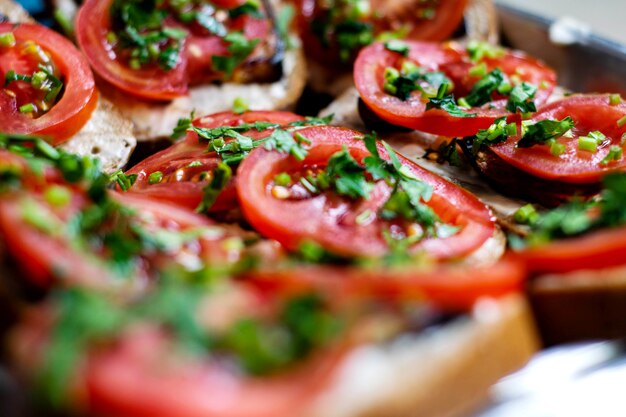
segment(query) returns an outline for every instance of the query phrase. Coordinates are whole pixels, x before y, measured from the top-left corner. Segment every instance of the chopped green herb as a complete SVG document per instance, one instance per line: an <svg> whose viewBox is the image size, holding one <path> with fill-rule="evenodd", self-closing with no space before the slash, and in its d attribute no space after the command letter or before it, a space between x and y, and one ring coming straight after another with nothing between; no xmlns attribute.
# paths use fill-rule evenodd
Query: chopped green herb
<svg viewBox="0 0 626 417"><path fill-rule="evenodd" d="M31 113L36 111L36 106L32 103L28 103L19 107L19 111L22 113Z"/></svg>
<svg viewBox="0 0 626 417"><path fill-rule="evenodd" d="M118 170L110 176L110 181L111 183L115 182L119 186L122 191L128 191L134 184L137 179L137 174L132 174L126 175L122 170Z"/></svg>
<svg viewBox="0 0 626 417"><path fill-rule="evenodd" d="M539 218L539 214L537 212L535 208L532 204L526 204L518 209L514 214L514 219L517 223L524 224L532 224L536 222Z"/></svg>
<svg viewBox="0 0 626 417"><path fill-rule="evenodd" d="M161 182L163 178L163 173L160 171L155 171L149 175L149 184L153 185Z"/></svg>
<svg viewBox="0 0 626 417"><path fill-rule="evenodd" d="M536 106L533 100L538 88L534 85L526 82L516 85L509 93L509 97L506 108L511 112L520 112L525 114L527 113L536 112Z"/></svg>
<svg viewBox="0 0 626 417"><path fill-rule="evenodd" d="M236 68L249 56L260 41L260 39L254 39L250 40L241 32L231 32L224 37L224 41L229 42L228 50L230 54L229 56L213 56L212 59L213 67L218 71L224 72L227 76L231 76Z"/></svg>
<svg viewBox="0 0 626 417"><path fill-rule="evenodd" d="M621 95L619 94L610 94L609 97L609 104L612 105L617 105L621 103Z"/></svg>
<svg viewBox="0 0 626 417"><path fill-rule="evenodd" d="M287 186L291 184L292 180L291 176L287 173L283 172L276 175L273 180L276 185L283 186Z"/></svg>
<svg viewBox="0 0 626 417"><path fill-rule="evenodd" d="M13 32L6 32L0 34L0 47L14 47L16 44L16 40Z"/></svg>
<svg viewBox="0 0 626 417"><path fill-rule="evenodd" d="M517 135L517 127L515 123L506 123L506 116L496 119L494 122L488 129L482 129L474 136L472 146L472 151L475 155L480 151L483 146L489 146L504 142L511 136Z"/></svg>
<svg viewBox="0 0 626 417"><path fill-rule="evenodd" d="M238 97L233 101L233 105L232 109L235 114L241 114L249 110L249 106L246 100L240 97Z"/></svg>
<svg viewBox="0 0 626 417"><path fill-rule="evenodd" d="M198 213L206 213L213 205L223 190L228 184L232 176L232 169L225 163L220 163L214 171L212 180L203 188L203 197L202 201L196 210Z"/></svg>
<svg viewBox="0 0 626 417"><path fill-rule="evenodd" d="M471 107L479 107L491 101L493 92L497 90L498 86L505 80L502 72L498 67L487 74L474 84L469 94L464 98Z"/></svg>
<svg viewBox="0 0 626 417"><path fill-rule="evenodd" d="M568 116L561 120L542 120L533 124L529 124L523 125L525 130L521 138L518 142L516 146L520 148L530 147L539 144L545 144L548 140L558 138L564 135L568 131L574 127L574 120Z"/></svg>
<svg viewBox="0 0 626 417"><path fill-rule="evenodd" d="M617 126L620 127L624 127L622 126L626 125L626 116L624 116L617 121Z"/></svg>
<svg viewBox="0 0 626 417"><path fill-rule="evenodd" d="M449 84L442 84L439 88L436 97L430 98L428 103L426 105L426 110L435 109L441 109L445 111L452 116L457 117L476 117L476 113L468 113L462 109L455 103L454 96L451 94L447 94L449 88Z"/></svg>
<svg viewBox="0 0 626 417"><path fill-rule="evenodd" d="M386 49L390 51L398 53L404 56L408 56L409 50L409 45L404 42L400 40L394 39L388 41L384 44Z"/></svg>
<svg viewBox="0 0 626 417"><path fill-rule="evenodd" d="M600 163L605 165L608 164L613 161L618 161L622 158L623 154L623 151L621 146L617 145L614 145L609 148L609 151L606 156Z"/></svg>
<svg viewBox="0 0 626 417"><path fill-rule="evenodd" d="M484 57L491 58L498 58L504 56L506 52L502 47L485 42L477 41L470 41L468 44L466 49L469 55L471 61L476 62L481 61Z"/></svg>

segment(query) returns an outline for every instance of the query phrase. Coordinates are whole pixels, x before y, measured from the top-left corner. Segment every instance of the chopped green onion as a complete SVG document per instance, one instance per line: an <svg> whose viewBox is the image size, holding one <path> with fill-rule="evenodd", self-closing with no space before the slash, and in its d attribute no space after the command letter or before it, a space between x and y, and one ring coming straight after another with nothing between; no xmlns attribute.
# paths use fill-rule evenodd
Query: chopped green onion
<svg viewBox="0 0 626 417"><path fill-rule="evenodd" d="M286 186L290 184L292 180L290 175L285 172L284 172L277 174L274 178L274 184L282 186Z"/></svg>
<svg viewBox="0 0 626 417"><path fill-rule="evenodd" d="M30 113L35 111L36 109L35 105L32 103L28 103L19 107L19 111L22 113Z"/></svg>
<svg viewBox="0 0 626 417"><path fill-rule="evenodd" d="M16 44L16 40L14 35L13 32L8 32L0 34L0 46L5 47L14 47Z"/></svg>
<svg viewBox="0 0 626 417"><path fill-rule="evenodd" d="M513 86L509 83L505 81L501 83L497 88L498 93L505 95L508 95L511 91L513 88Z"/></svg>
<svg viewBox="0 0 626 417"><path fill-rule="evenodd" d="M409 46L404 42L400 40L395 39L387 41L384 45L386 49L390 51L398 53L404 56L407 56L409 52Z"/></svg>
<svg viewBox="0 0 626 417"><path fill-rule="evenodd" d="M32 86L37 89L43 89L47 87L45 83L48 79L48 77L46 73L42 71L37 71L32 75L31 82Z"/></svg>
<svg viewBox="0 0 626 417"><path fill-rule="evenodd" d="M524 224L531 224L538 220L539 216L535 208L532 204L528 204L519 208L514 214L514 219L517 223Z"/></svg>
<svg viewBox="0 0 626 417"><path fill-rule="evenodd" d="M163 178L163 173L160 171L155 171L149 175L149 184L154 185L152 184L157 184L161 182Z"/></svg>
<svg viewBox="0 0 626 417"><path fill-rule="evenodd" d="M606 137L602 132L598 131L591 131L593 132L589 132L588 137L590 137L596 140L597 144L600 145L606 138Z"/></svg>
<svg viewBox="0 0 626 417"><path fill-rule="evenodd" d="M517 135L517 127L515 123L510 123L505 126L504 132L506 136L513 136Z"/></svg>
<svg viewBox="0 0 626 417"><path fill-rule="evenodd" d="M595 138L585 136L581 136L578 140L578 149L594 153L597 152L597 148L598 144Z"/></svg>
<svg viewBox="0 0 626 417"><path fill-rule="evenodd" d="M468 108L468 109L472 107L470 105L464 97L462 97L457 100L457 103L459 107Z"/></svg>
<svg viewBox="0 0 626 417"><path fill-rule="evenodd" d="M610 94L609 97L609 104L612 105L617 105L621 103L621 95L619 94Z"/></svg>
<svg viewBox="0 0 626 417"><path fill-rule="evenodd" d="M384 83L383 87L384 91L390 94L395 95L397 92L397 88L394 84L396 80L400 77L400 72L396 69L392 67L386 67L384 71Z"/></svg>
<svg viewBox="0 0 626 417"><path fill-rule="evenodd" d="M557 142L556 139L550 139L545 143L549 146L550 150L550 153L554 156L558 156L562 155L565 151L566 150L566 146Z"/></svg>
<svg viewBox="0 0 626 417"><path fill-rule="evenodd" d="M622 126L626 125L626 116L624 116L618 120L617 123L618 127L624 127Z"/></svg>
<svg viewBox="0 0 626 417"><path fill-rule="evenodd" d="M319 192L318 188L313 185L310 181L305 178L301 178L300 181L300 182L304 187L306 189L311 193L313 194L317 194Z"/></svg>
<svg viewBox="0 0 626 417"><path fill-rule="evenodd" d="M609 151L605 158L601 161L601 164L607 164L612 161L617 161L621 159L623 154L623 151L621 147L617 145L614 145L609 148Z"/></svg>
<svg viewBox="0 0 626 417"><path fill-rule="evenodd" d="M237 114L241 114L249 110L249 106L246 100L240 97L236 97L233 102L233 104L232 108L233 112Z"/></svg>
<svg viewBox="0 0 626 417"><path fill-rule="evenodd" d="M487 73L487 67L485 63L484 62L470 68L469 71L469 75L475 77L484 77Z"/></svg>
<svg viewBox="0 0 626 417"><path fill-rule="evenodd" d="M69 190L65 187L57 185L54 185L48 188L47 188L44 194L44 197L47 202L53 206L60 207L66 206L71 200L71 194Z"/></svg>

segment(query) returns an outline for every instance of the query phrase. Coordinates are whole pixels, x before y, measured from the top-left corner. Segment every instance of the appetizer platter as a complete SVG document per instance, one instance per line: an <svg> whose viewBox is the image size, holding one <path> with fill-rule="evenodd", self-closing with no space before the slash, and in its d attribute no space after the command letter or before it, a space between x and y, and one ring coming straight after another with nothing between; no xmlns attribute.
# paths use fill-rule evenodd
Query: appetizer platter
<svg viewBox="0 0 626 417"><path fill-rule="evenodd" d="M469 416L485 403L489 388L502 377L522 367L541 346L592 337L624 337L624 251L626 104L616 84L590 86L568 82L566 64L548 60L510 38L508 46L499 45L495 5L485 0L380 1L158 0L56 0L44 5L55 21L50 29L38 23L16 2L0 0L0 76L5 79L0 96L0 415L9 417L54 416L116 417ZM499 17L515 26L516 14L501 8ZM578 321L599 319L599 326L578 327Z"/></svg>

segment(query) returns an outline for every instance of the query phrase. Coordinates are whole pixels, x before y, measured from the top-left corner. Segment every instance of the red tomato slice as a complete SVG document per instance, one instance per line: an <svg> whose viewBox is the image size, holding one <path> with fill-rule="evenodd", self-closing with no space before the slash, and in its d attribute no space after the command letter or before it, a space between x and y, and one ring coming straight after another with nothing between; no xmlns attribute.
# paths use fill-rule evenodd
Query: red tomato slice
<svg viewBox="0 0 626 417"><path fill-rule="evenodd" d="M466 95L481 77L469 75L470 69L477 63L471 63L464 48L455 43L439 44L420 42L405 42L410 49L407 58L396 52L390 51L381 43L374 44L362 50L355 63L354 77L356 86L364 103L381 118L389 123L434 134L455 137L471 136L481 129L488 128L496 118L508 115L511 120L520 118L506 111L506 99L496 98L483 106L467 109L466 113L476 115L472 117L462 117L454 116L441 109L426 110L427 101L419 91L415 91L405 101L384 91L384 74L387 67L398 68L406 59L429 71L441 71L454 82L453 94L458 98ZM546 101L556 83L555 73L542 63L516 51L507 51L502 58L483 58L487 72L499 67L507 78L516 77L518 83L524 81L540 86L535 99L536 105Z"/></svg>
<svg viewBox="0 0 626 417"><path fill-rule="evenodd" d="M178 62L172 70L166 71L154 64L133 70L107 38L112 26L110 10L114 0L86 0L79 11L76 22L77 42L97 74L116 87L136 96L151 100L170 100L187 93L188 85L210 82L222 79L224 75L213 69L212 57L218 55L229 55L228 43L219 37L209 33L198 25L191 24L186 27L181 23L169 18L165 20L169 28L182 28L189 32L184 40ZM269 39L270 25L266 18L259 19L244 14L225 25L231 30L242 30L246 39ZM240 2L224 1L215 5L225 7L219 11L228 14L228 8L238 6ZM253 54L261 52L263 42L259 42Z"/></svg>
<svg viewBox="0 0 626 417"><path fill-rule="evenodd" d="M55 32L41 25L27 24L0 23L0 34L12 32L17 44L12 47L0 47L0 79L5 80L7 73L12 70L18 74L32 76L35 71L40 71L37 65L48 59L58 71L59 77L63 83L63 89L49 109L37 117L19 111L21 106L42 101L44 94L26 81L15 81L4 87L0 97L0 124L4 132L34 134L49 138L52 144L60 144L79 131L88 120L97 103L98 96L93 76L87 62L71 42ZM26 47L30 42L31 48Z"/></svg>
<svg viewBox="0 0 626 417"><path fill-rule="evenodd" d="M347 294L351 297L358 296L369 297L374 295L379 297L404 300L411 299L425 299L447 310L469 310L477 300L483 297L499 297L515 292L521 291L526 277L524 263L512 256L507 256L494 264L476 267L468 266L450 266L446 265L384 269L351 267L305 266L284 269L252 271L245 276L245 280L271 292L296 292L312 288L321 289L324 293L335 294Z"/></svg>
<svg viewBox="0 0 626 417"><path fill-rule="evenodd" d="M137 180L129 192L141 194L147 197L170 202L193 210L199 206L203 196L203 189L210 179L203 179L206 173L212 173L222 159L214 152L207 153L207 143L198 141L198 134L189 131L185 139L162 151L146 159L129 170L126 174L138 174ZM223 112L198 118L193 121L195 127L215 128L222 126L234 126L261 121L284 125L305 119L290 112L270 111L250 111L239 115L232 112ZM212 212L228 210L237 206L237 197L233 179L229 185L224 189L210 210ZM271 133L272 129L260 132L253 129L244 133L257 139L265 137ZM157 171L163 173L163 179L155 184L150 184L150 175Z"/></svg>
<svg viewBox="0 0 626 417"><path fill-rule="evenodd" d="M358 2L361 16L352 19L357 22L371 25L373 38L384 32L403 32L403 38L409 40L442 41L450 37L462 20L467 0L436 0L391 2L384 0L369 0L362 2ZM338 37L346 34L338 34L337 25L348 20L333 16L342 16L336 12L344 8L356 8L355 3L325 2L318 0L299 0L296 2L299 10L298 24L307 54L312 56L319 61L332 65L336 65L339 55L339 44ZM320 39L320 35L316 32L323 29L325 24L328 25L329 45L324 45ZM359 50L355 48L352 52L352 59ZM359 35L352 34L353 38Z"/></svg>
<svg viewBox="0 0 626 417"><path fill-rule="evenodd" d="M570 238L534 247L530 247L519 252L521 259L525 261L529 270L538 273L564 273L579 270L608 268L624 264L623 254L626 249L626 227L613 228L592 232L580 237Z"/></svg>
<svg viewBox="0 0 626 417"><path fill-rule="evenodd" d="M303 411L311 401L326 385L342 356L341 351L329 349L318 353L301 365L275 376L257 378L241 376L211 360L184 360L180 358L166 366L163 360L171 357L172 348L160 334L141 333L128 336L116 349L107 351L91 358L85 371L89 408L101 414L122 417L219 417L223 416L238 417L274 417L291 416Z"/></svg>
<svg viewBox="0 0 626 417"><path fill-rule="evenodd" d="M391 224L381 220L377 217L367 224L359 224L358 215L367 211L377 213L388 197L391 189L382 182L377 183L368 200L351 201L332 192L326 192L312 197L300 199L280 199L273 196L269 184L278 173L325 167L329 157L346 146L353 157L360 162L369 154L360 138L360 133L347 129L321 126L306 128L298 132L313 142L308 154L301 163L287 155L259 148L253 150L240 166L237 181L237 191L244 215L250 224L263 235L277 240L289 249L296 250L303 241L310 240L316 242L332 252L347 256L381 256L389 250L383 234ZM427 204L437 213L443 222L460 228L456 234L445 238L427 238L412 247L413 252L421 250L437 258L446 259L463 257L479 247L492 236L495 230L494 219L489 209L471 194L418 166L405 158L401 158L402 163L418 178L433 187L433 196ZM387 154L381 145L380 153L383 158L387 158Z"/></svg>
<svg viewBox="0 0 626 417"><path fill-rule="evenodd" d="M620 127L617 122L626 115L626 105L623 101L615 105L609 105L609 95L575 95L563 99L540 108L530 121L532 123L547 119L560 120L569 115L575 122L571 137L561 137L557 141L566 147L565 152L558 156L552 155L547 145L537 145L527 148L517 148L516 145L520 138L519 136L509 138L506 142L489 147L492 152L507 163L534 176L545 179L571 183L598 183L602 176L610 172L623 170L626 165L626 159L602 163L611 146L620 146L626 152L626 146L622 142L622 137L626 132L626 124ZM578 138L594 131L602 132L606 137L598 147L597 152L590 152L578 149Z"/></svg>
<svg viewBox="0 0 626 417"><path fill-rule="evenodd" d="M134 258L138 261L133 274L137 279L123 280L105 265L109 255L96 253L98 249L77 247L65 233L65 223L89 204L82 191L68 188L72 198L68 204L58 207L53 206L42 197L44 186L39 192L19 193L4 197L0 202L0 229L8 249L33 283L42 287L47 287L59 282L69 286L76 285L109 289L119 287L128 290L139 290L146 286L157 271L172 262L178 263L179 256L184 256L187 262L194 256L200 263L220 263L235 261L239 258L239 251L233 251L222 245L222 240L233 234L217 227L207 219L192 212L138 196L112 194L111 197L119 201L126 207L136 210L141 219L136 221L149 231L158 228L173 232L178 232L203 228L211 229L211 233L192 238L179 250L155 250L150 247ZM47 222L61 224L52 231L45 231L33 224L26 214L25 205L29 200L39 203L39 212L46 216ZM186 254L180 255L183 248Z"/></svg>

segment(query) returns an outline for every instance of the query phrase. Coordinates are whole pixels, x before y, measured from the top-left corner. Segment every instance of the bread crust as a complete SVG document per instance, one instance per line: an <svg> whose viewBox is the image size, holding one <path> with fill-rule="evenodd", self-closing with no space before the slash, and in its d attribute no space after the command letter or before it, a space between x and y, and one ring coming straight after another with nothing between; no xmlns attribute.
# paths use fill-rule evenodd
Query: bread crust
<svg viewBox="0 0 626 417"><path fill-rule="evenodd" d="M473 411L486 401L488 388L500 378L524 365L539 346L527 304L521 296L515 295L500 300L484 299L478 302L469 317L462 317L449 324L414 335L409 335L383 346L366 346L358 349L347 358L332 385L305 417L399 417L403 416L436 417L458 417Z"/></svg>

